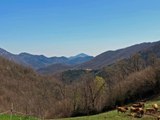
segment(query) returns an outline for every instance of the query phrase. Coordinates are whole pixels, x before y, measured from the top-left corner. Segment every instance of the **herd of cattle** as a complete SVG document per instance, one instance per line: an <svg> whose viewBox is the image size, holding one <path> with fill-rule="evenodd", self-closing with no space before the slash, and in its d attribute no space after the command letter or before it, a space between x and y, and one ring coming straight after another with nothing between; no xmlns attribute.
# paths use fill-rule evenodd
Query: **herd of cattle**
<svg viewBox="0 0 160 120"><path fill-rule="evenodd" d="M145 102L140 102L133 104L129 107L117 107L117 112L120 113L118 112L125 113L128 111L129 111L129 115L133 117L141 118L142 117L146 114L147 115L151 115L155 117L156 117L157 120L160 120L160 116L157 114L159 113L158 109L159 107L157 103L156 105L156 103L152 105L153 106L149 108L145 108Z"/></svg>

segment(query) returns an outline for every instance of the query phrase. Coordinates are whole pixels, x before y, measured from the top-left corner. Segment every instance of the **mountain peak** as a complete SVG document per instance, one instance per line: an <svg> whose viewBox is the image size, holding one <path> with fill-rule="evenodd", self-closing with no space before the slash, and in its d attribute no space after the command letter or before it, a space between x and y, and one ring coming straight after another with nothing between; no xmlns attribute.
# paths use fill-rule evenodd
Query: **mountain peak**
<svg viewBox="0 0 160 120"><path fill-rule="evenodd" d="M73 56L69 57L69 59L81 58L88 57L90 56L84 53L80 53L80 54Z"/></svg>
<svg viewBox="0 0 160 120"><path fill-rule="evenodd" d="M47 57L43 55L36 55L24 52L23 52L18 55L20 56L29 56L42 57Z"/></svg>
<svg viewBox="0 0 160 120"><path fill-rule="evenodd" d="M85 57L90 56L84 53L79 53L81 54L76 55L76 57Z"/></svg>
<svg viewBox="0 0 160 120"><path fill-rule="evenodd" d="M19 54L19 56L30 55L31 55L31 54L24 52L23 52Z"/></svg>

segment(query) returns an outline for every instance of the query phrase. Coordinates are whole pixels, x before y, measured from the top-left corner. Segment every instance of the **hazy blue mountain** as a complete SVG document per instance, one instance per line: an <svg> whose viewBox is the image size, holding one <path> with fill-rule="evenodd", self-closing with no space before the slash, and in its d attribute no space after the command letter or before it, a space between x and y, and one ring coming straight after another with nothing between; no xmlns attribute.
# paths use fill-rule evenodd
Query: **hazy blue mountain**
<svg viewBox="0 0 160 120"><path fill-rule="evenodd" d="M90 56L84 53L82 53L78 54L79 55L69 57L70 61L72 59L80 58L91 57L93 56Z"/></svg>
<svg viewBox="0 0 160 120"><path fill-rule="evenodd" d="M36 69L45 68L48 66L56 64L60 65L65 64L63 65L71 66L83 63L88 61L92 59L94 57L90 56L89 56L85 54L82 57L82 54L77 55L71 58L72 57L68 58L63 56L61 57L47 57L43 55L34 55L26 53L22 53L18 55L22 61L23 61L28 64L32 67Z"/></svg>
<svg viewBox="0 0 160 120"><path fill-rule="evenodd" d="M94 58L93 56L90 56L86 54L82 53L80 54L79 54L75 56L70 57L67 59L69 59L67 63L67 64L72 65L81 64L86 62Z"/></svg>
<svg viewBox="0 0 160 120"><path fill-rule="evenodd" d="M34 55L27 53L21 53L18 55L13 54L5 50L0 48L0 56L2 56L8 59L17 63L19 63L23 65L28 66L35 69L36 70L40 69L41 68L45 68L46 70L46 67L51 65L51 66L55 64L56 68L59 68L57 67L58 65L65 66L71 66L83 63L88 61L92 59L94 57L90 56L89 56L83 53L84 54L79 54L75 56L70 57L68 58L63 56L61 57L47 57L43 55Z"/></svg>
<svg viewBox="0 0 160 120"><path fill-rule="evenodd" d="M59 63L58 62L55 64L50 65L46 67L43 67L37 70L39 73L46 74L53 74L57 72L61 72L65 70L68 70L74 68L74 66L84 63L94 58L93 56L90 56L86 54L82 53L80 54L79 54L75 56L69 57L66 61Z"/></svg>
<svg viewBox="0 0 160 120"><path fill-rule="evenodd" d="M7 51L1 48L0 49L0 56L4 56L3 57L8 59L9 60L19 63L24 64L23 61L20 60L18 56Z"/></svg>
<svg viewBox="0 0 160 120"><path fill-rule="evenodd" d="M159 45L160 47L160 41L157 42L149 43L143 43L134 45L126 48L120 49L113 51L107 51L99 55L94 58L90 58L88 59L92 59L87 62L82 63L77 65L75 61L83 61L79 59L82 59L84 56L85 58L90 57L83 54L83 53L76 56L74 56L69 58L70 60L69 62L71 63L72 61L72 65L75 64L75 66L71 67L65 66L65 67L61 65L59 68L61 71L66 70L73 69L71 70L78 69L99 69L106 66L114 63L119 60L130 57L136 53L140 52L144 54L145 55L150 51L151 51L157 54L160 54L160 50L158 46ZM43 68L39 70L42 73L55 73L57 68L57 64L55 68L55 66L50 66ZM64 68L66 69L63 69Z"/></svg>
<svg viewBox="0 0 160 120"><path fill-rule="evenodd" d="M154 48L155 45L160 44L160 41L156 42L149 43L151 42L145 43L137 44L129 47L113 51L107 51L97 56L91 60L82 64L79 65L74 68L79 69L77 68L81 69L99 69L106 66L116 62L118 60L125 59L123 58L128 58L134 54L138 52L148 50L150 48Z"/></svg>
<svg viewBox="0 0 160 120"><path fill-rule="evenodd" d="M120 49L113 51L107 51L95 57L90 56L83 53L79 54L75 56L67 57L47 57L43 55L34 55L27 53L22 53L18 55L13 54L6 51L7 50L0 49L0 56L3 56L8 59L24 65L29 66L33 68L41 73L54 73L58 71L61 71L71 69L99 69L106 66L114 63L119 60L126 58L128 58L134 54L138 52L140 52L144 54L144 56L150 51L156 53L159 57L160 55L160 46L160 41L156 42L149 43L151 42L145 43L137 44L126 48Z"/></svg>
<svg viewBox="0 0 160 120"><path fill-rule="evenodd" d="M72 67L72 66L64 64L59 64L61 63L57 64L53 64L46 67L41 68L37 70L38 73L43 74L53 74L59 72L60 72L71 69Z"/></svg>
<svg viewBox="0 0 160 120"><path fill-rule="evenodd" d="M18 55L20 59L26 63L27 64L31 66L29 67L34 67L32 68L37 69L45 67L51 65L51 64L64 63L68 60L66 57L53 57L49 58L43 55L34 55L27 53L22 53Z"/></svg>

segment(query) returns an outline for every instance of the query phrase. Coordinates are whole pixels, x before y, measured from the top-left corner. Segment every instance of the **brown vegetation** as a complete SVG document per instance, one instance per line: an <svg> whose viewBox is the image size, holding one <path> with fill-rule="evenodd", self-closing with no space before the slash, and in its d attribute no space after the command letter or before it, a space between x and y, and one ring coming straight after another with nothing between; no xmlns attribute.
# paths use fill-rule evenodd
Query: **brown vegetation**
<svg viewBox="0 0 160 120"><path fill-rule="evenodd" d="M61 101L60 91L58 87L60 83L52 78L44 77L41 76L35 73L32 69L28 68L25 68L12 62L0 57L0 102L1 102L0 106L0 110L1 112L12 109L11 108L11 104L13 104L13 109L16 111L21 112L25 114L29 114L34 115L41 118L41 117L48 116L52 113L51 117L56 116L55 108L58 103L59 98Z"/></svg>

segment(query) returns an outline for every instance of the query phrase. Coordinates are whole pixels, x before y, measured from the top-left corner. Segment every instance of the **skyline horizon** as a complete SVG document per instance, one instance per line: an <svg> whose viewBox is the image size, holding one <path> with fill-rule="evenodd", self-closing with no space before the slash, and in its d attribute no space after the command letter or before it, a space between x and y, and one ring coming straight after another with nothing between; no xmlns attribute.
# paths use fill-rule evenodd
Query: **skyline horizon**
<svg viewBox="0 0 160 120"><path fill-rule="evenodd" d="M89 54L84 52L80 52L69 56L65 55L53 55L49 56L45 54L42 53L38 54L26 51L20 51L17 53L15 53L6 49L2 47L0 47L2 49L8 52L16 55L21 55L19 54L25 53L33 55L38 55L38 56L42 55L49 58L52 57L67 57L67 58L75 56L82 54L86 54L86 55L95 57L105 52L112 51L120 50L121 49L128 48L128 47L140 44L146 43L150 43L159 42L160 40L155 40L153 41L146 41L138 43L133 44L119 48L113 49L109 49L100 53L99 53L96 55Z"/></svg>

